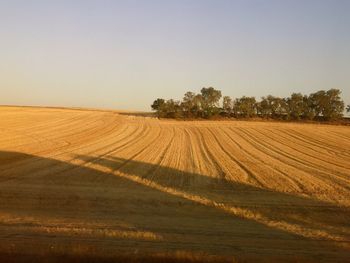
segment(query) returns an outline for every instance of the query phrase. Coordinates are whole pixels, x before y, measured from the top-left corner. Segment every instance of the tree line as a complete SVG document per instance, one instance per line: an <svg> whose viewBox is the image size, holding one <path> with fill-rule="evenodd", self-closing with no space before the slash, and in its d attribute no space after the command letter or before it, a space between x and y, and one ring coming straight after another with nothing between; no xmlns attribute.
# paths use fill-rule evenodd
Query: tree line
<svg viewBox="0 0 350 263"><path fill-rule="evenodd" d="M292 93L289 97L283 98L270 95L263 97L258 102L255 97L249 97L245 96L234 99L229 96L222 96L222 92L212 87L204 88L203 87L198 94L189 91L184 94L182 101L170 99L166 100L159 98L154 101L151 107L159 118L186 118L190 119L201 118L207 119L217 117L248 118L258 117L285 120L336 120L342 117L345 106L341 96L341 91L337 89L322 90L306 95L299 93ZM347 111L350 112L350 105L347 105Z"/></svg>

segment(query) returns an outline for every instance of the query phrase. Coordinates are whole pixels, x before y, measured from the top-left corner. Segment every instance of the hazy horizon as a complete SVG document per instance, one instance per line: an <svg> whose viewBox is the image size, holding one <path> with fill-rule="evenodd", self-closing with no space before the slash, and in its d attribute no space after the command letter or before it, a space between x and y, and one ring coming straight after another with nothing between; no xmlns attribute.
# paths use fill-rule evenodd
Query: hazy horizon
<svg viewBox="0 0 350 263"><path fill-rule="evenodd" d="M350 104L350 30L350 1L312 1L155 1L0 1L0 51L1 89L0 104L75 107L86 107L149 111L152 102L156 97L181 99L186 90L198 92L203 87L213 86L231 97L252 96L259 98L266 95L287 96L294 92L308 94L318 90L336 88L342 90L342 97L346 104Z"/></svg>

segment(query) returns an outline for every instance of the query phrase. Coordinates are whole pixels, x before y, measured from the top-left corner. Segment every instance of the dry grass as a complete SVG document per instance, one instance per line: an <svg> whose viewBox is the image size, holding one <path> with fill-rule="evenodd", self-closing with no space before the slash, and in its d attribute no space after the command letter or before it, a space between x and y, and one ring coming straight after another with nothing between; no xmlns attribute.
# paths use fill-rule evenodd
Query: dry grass
<svg viewBox="0 0 350 263"><path fill-rule="evenodd" d="M0 233L2 258L13 255L20 261L21 255L30 253L56 262L62 256L69 262L85 261L89 256L91 262L116 260L135 262L148 260L162 262L235 261L347 261L350 257L350 128L345 126L267 122L211 121L186 121L158 120L147 116L122 114L114 111L79 110L13 107L0 107Z"/></svg>

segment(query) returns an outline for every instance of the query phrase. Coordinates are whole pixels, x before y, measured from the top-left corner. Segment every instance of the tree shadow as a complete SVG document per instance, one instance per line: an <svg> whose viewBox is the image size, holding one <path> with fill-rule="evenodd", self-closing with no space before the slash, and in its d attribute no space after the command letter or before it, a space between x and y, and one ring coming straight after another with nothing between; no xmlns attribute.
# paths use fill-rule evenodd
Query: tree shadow
<svg viewBox="0 0 350 263"><path fill-rule="evenodd" d="M1 151L0 156L0 249L7 249L13 244L18 248L36 251L38 247L51 247L66 244L65 250L78 244L96 248L104 254L117 255L121 253L149 253L169 251L203 252L214 255L233 256L240 258L270 258L321 260L345 260L349 254L348 248L343 246L349 244L349 239L341 241L331 240L326 236L304 236L287 229L282 229L278 223L285 221L290 224L302 225L307 228L319 229L317 224L326 226L329 233L343 238L349 229L349 223L344 221L349 218L349 211L316 201L261 189L242 184L224 181L197 174L193 174L166 167L115 157L96 158L89 156L76 156L87 163L83 166L75 165L66 162L20 153ZM339 218L328 221L321 216L333 212ZM315 217L313 213L307 213L310 208L315 212L319 208L321 218ZM256 204L259 199L268 200L265 202ZM305 219L295 218L295 214L303 216ZM275 223L269 225L265 218Z"/></svg>
<svg viewBox="0 0 350 263"><path fill-rule="evenodd" d="M110 168L114 174L167 193L187 199L199 204L215 208L245 219L252 220L262 224L301 236L313 239L334 241L339 243L343 242L347 248L350 240L350 210L347 208L306 197L302 197L287 193L278 192L268 189L264 189L241 183L230 181L223 178L213 178L194 173L190 173L167 167L131 160L111 156L97 159L92 157L80 156L80 158L86 161L94 160L95 163Z"/></svg>

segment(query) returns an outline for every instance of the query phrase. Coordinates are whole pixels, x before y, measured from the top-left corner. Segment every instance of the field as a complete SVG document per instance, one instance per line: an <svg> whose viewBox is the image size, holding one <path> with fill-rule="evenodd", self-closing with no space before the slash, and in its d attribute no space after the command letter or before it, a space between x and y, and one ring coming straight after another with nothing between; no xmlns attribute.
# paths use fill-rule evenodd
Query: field
<svg viewBox="0 0 350 263"><path fill-rule="evenodd" d="M186 121L164 120L112 111L18 107L0 107L0 251L4 257L14 259L23 255L53 256L64 255L107 257L129 256L133 258L154 257L193 261L212 260L307 262L312 261L350 261L350 127L329 125L269 122L225 121Z"/></svg>

